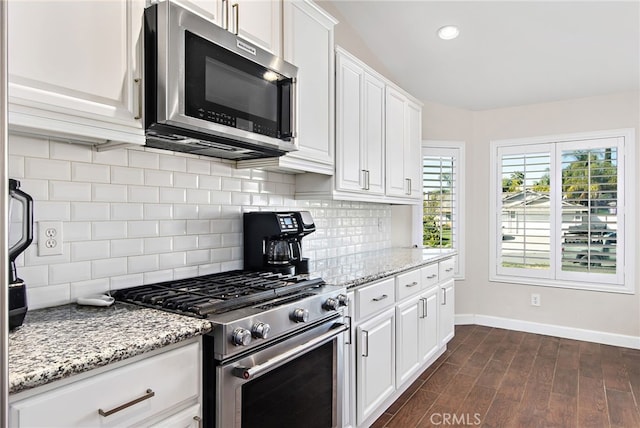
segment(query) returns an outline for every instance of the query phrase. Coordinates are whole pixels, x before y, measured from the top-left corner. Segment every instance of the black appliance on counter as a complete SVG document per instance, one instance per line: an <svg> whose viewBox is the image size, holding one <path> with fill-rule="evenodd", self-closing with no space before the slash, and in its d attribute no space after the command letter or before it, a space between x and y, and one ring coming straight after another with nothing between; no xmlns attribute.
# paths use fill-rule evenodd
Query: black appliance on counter
<svg viewBox="0 0 640 428"><path fill-rule="evenodd" d="M20 181L13 179L9 179L9 220L10 224L9 243L9 276L8 280L9 294L9 330L12 330L22 325L27 311L27 307L26 286L23 280L18 277L15 262L16 258L30 245L33 239L33 200L30 195L20 190ZM10 233L19 228L21 233L18 239L14 243ZM14 210L17 201L22 207L22 211L18 214ZM19 218L19 222L15 225L13 222L14 215Z"/></svg>
<svg viewBox="0 0 640 428"><path fill-rule="evenodd" d="M309 212L304 211L292 212L250 212L244 214L244 269L255 271L268 271L281 273L301 275L309 272L308 259L302 257L302 238L312 233L316 230L313 218Z"/></svg>

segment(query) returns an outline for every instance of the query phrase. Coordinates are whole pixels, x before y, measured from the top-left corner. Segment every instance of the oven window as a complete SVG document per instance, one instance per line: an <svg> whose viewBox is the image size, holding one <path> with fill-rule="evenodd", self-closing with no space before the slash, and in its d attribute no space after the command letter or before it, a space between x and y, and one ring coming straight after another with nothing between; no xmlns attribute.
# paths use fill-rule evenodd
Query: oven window
<svg viewBox="0 0 640 428"><path fill-rule="evenodd" d="M298 357L294 360L242 386L242 428L279 428L286 427L325 428L333 426L332 420L335 394L334 377L334 340Z"/></svg>

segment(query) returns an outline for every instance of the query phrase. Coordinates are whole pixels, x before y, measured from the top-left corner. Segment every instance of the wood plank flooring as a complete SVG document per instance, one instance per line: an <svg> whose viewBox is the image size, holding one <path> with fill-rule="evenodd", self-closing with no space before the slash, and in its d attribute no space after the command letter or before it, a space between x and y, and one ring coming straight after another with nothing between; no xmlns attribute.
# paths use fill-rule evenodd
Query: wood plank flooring
<svg viewBox="0 0 640 428"><path fill-rule="evenodd" d="M640 428L640 350L624 348L481 326L456 326L456 333L444 354L420 376L418 380L372 425L376 428L395 427L399 428L445 426L517 427L600 428L605 427Z"/></svg>

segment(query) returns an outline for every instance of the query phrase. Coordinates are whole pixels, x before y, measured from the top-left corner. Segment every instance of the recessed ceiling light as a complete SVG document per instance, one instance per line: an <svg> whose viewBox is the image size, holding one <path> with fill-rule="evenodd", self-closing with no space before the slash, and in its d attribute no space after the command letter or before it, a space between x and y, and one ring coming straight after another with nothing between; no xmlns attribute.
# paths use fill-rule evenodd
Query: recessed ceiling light
<svg viewBox="0 0 640 428"><path fill-rule="evenodd" d="M458 36L460 32L458 28L458 27L452 25L448 25L440 28L437 33L440 38L444 40L450 40L454 39Z"/></svg>

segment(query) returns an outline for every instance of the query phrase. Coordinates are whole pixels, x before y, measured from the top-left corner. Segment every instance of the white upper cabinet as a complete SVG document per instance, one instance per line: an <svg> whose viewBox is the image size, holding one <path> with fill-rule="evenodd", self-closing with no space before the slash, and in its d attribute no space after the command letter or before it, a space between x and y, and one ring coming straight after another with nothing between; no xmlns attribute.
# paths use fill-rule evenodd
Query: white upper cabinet
<svg viewBox="0 0 640 428"><path fill-rule="evenodd" d="M212 21L218 25L223 27L222 14L222 0L173 0L174 2L195 12Z"/></svg>
<svg viewBox="0 0 640 428"><path fill-rule="evenodd" d="M384 97L385 85L383 81L367 71L363 65L342 50L337 50L337 89L336 122L337 136L336 143L337 151L336 170L337 176L336 189L371 194L384 195Z"/></svg>
<svg viewBox="0 0 640 428"><path fill-rule="evenodd" d="M222 12L221 21L224 27L243 38L278 56L281 56L282 12L282 2L278 0L221 0L222 8Z"/></svg>
<svg viewBox="0 0 640 428"><path fill-rule="evenodd" d="M306 0L285 0L283 4L283 42L283 52L284 60L298 66L297 89L297 138L298 150L277 158L251 160L238 162L238 167L262 167L294 172L312 172L327 175L334 175L334 113L335 109L334 94L334 56L333 52L335 19L311 2Z"/></svg>
<svg viewBox="0 0 640 428"><path fill-rule="evenodd" d="M415 200L420 200L422 194L421 165L420 147L421 143L421 107L412 101L404 94L391 86L387 86L386 97L386 195Z"/></svg>
<svg viewBox="0 0 640 428"><path fill-rule="evenodd" d="M9 59L9 125L11 130L63 137L68 139L92 143L144 143L144 132L141 120L141 81L142 17L145 4L143 0L103 1L47 1L13 0L8 6Z"/></svg>

